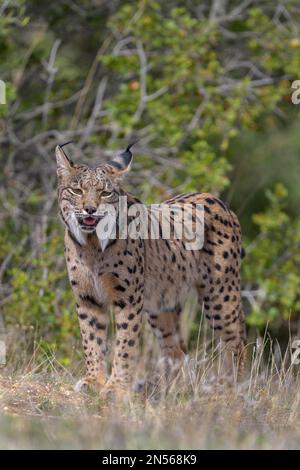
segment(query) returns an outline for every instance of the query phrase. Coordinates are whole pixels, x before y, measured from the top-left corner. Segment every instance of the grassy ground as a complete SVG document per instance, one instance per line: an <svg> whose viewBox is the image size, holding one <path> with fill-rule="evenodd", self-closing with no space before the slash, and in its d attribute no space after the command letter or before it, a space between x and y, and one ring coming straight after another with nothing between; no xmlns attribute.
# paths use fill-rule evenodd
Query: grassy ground
<svg viewBox="0 0 300 470"><path fill-rule="evenodd" d="M110 403L101 401L96 394L76 394L73 390L74 383L80 374L78 369L72 374L60 365L54 357L48 357L43 361L36 361L35 356L16 361L16 353L9 358L7 366L0 369L0 448L8 449L23 448L92 449L229 449L279 449L300 448L300 366L288 366L290 354L289 347L284 358L280 355L278 346L270 348L269 340L263 345L257 344L249 353L250 358L246 375L241 383L228 382L220 375L218 359L212 365L213 349L197 348L167 394L162 393L159 375L146 392L136 393L127 403ZM139 371L148 370L148 380L157 364L157 355L145 350Z"/></svg>

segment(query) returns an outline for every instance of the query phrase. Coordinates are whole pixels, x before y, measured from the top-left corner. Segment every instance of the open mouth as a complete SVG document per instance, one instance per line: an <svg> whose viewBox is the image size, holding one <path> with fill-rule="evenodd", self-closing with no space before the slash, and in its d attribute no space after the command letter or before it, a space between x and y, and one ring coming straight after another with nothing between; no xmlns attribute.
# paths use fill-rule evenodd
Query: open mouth
<svg viewBox="0 0 300 470"><path fill-rule="evenodd" d="M93 230L97 225L101 218L102 217L96 216L88 216L86 217L82 217L79 219L79 223L82 229L88 230Z"/></svg>

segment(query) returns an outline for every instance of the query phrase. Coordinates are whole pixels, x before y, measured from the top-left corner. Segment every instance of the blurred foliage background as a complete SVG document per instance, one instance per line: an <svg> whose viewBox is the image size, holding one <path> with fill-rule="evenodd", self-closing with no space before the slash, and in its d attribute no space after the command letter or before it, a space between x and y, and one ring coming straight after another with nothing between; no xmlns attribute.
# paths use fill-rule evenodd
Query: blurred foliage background
<svg viewBox="0 0 300 470"><path fill-rule="evenodd" d="M267 324L272 334L283 341L289 329L296 334L299 327L300 297L300 218L299 214L300 130L299 108L291 102L291 83L300 76L300 6L298 0L213 0L140 0L63 0L59 2L42 2L35 0L1 0L0 5L0 78L6 82L7 105L0 105L1 186L0 193L0 251L1 313L6 328L16 324L33 327L44 346L59 351L67 364L72 340L78 336L77 320L63 260L63 229L57 217L54 146L72 140L68 150L75 161L82 160L91 164L103 161L134 138L141 139L134 149L135 161L126 185L147 203L161 201L174 194L186 191L210 191L226 200L241 219L247 255L243 263L243 284L245 307L249 327L263 331Z"/></svg>

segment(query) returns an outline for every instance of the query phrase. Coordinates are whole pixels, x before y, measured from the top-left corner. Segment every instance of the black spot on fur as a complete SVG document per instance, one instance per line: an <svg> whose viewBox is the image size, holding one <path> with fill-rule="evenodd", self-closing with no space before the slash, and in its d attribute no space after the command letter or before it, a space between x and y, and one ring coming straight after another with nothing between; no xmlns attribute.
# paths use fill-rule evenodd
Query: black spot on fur
<svg viewBox="0 0 300 470"><path fill-rule="evenodd" d="M118 300L120 301L116 301L115 300L114 305L120 307L122 309L126 306L126 302L122 300Z"/></svg>
<svg viewBox="0 0 300 470"><path fill-rule="evenodd" d="M87 295L85 295L81 294L80 296L81 300L91 303L91 304L96 306L101 309L103 308L103 304L97 302L94 297Z"/></svg>
<svg viewBox="0 0 300 470"><path fill-rule="evenodd" d="M115 290L123 292L127 290L126 289L124 286L120 285L119 285L115 287Z"/></svg>
<svg viewBox="0 0 300 470"><path fill-rule="evenodd" d="M88 318L87 314L83 313L80 313L79 316L80 319L83 320L87 319Z"/></svg>
<svg viewBox="0 0 300 470"><path fill-rule="evenodd" d="M208 204L213 205L215 204L215 200L211 198L206 198L205 200Z"/></svg>
<svg viewBox="0 0 300 470"><path fill-rule="evenodd" d="M221 318L222 317L218 314L217 314L213 316L213 319L216 320L220 320Z"/></svg>
<svg viewBox="0 0 300 470"><path fill-rule="evenodd" d="M220 304L218 304L214 306L214 310L217 310L218 311L222 309L222 305Z"/></svg>

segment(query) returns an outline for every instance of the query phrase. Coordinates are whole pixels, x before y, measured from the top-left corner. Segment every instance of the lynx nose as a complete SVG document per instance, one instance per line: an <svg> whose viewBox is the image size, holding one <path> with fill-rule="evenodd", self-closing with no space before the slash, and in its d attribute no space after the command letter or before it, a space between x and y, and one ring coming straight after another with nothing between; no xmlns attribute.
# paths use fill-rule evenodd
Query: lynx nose
<svg viewBox="0 0 300 470"><path fill-rule="evenodd" d="M86 206L85 205L84 210L90 215L94 214L97 210L97 208L93 206Z"/></svg>

